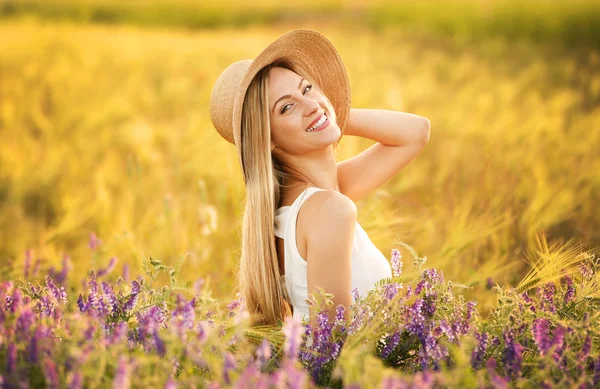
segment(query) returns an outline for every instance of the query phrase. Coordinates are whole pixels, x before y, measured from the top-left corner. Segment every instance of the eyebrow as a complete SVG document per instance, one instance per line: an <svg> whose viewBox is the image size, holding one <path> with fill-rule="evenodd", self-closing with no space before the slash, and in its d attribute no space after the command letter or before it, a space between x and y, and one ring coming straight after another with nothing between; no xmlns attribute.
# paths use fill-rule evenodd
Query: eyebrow
<svg viewBox="0 0 600 389"><path fill-rule="evenodd" d="M273 115L275 108L279 102L280 101L286 98L288 98L292 96L288 94L281 97L275 102L272 108L271 114L272 113ZM302 84L305 79L305 78L302 77L299 84L298 83L298 88L300 88Z"/></svg>

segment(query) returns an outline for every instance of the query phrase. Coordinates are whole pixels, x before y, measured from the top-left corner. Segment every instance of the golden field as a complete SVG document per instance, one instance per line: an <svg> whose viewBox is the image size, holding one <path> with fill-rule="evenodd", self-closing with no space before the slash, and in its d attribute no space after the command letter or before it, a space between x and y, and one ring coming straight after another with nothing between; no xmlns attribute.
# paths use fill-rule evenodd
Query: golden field
<svg viewBox="0 0 600 389"><path fill-rule="evenodd" d="M276 37L294 28L313 28L326 35L338 49L346 65L352 90L352 107L406 111L426 117L432 122L430 143L412 164L358 205L360 223L386 258L401 240L428 258L426 267L440 268L448 278L474 287L465 294L477 294L479 302L485 301L487 279L515 286L529 270L529 262L542 249L536 235L544 235L555 248L570 240L597 249L600 243L600 51L592 47L572 49L547 42L516 41L502 37L473 40L399 28L371 29L358 25L351 31L339 25L310 22L190 31L117 25L108 26L38 20L6 19L0 23L0 250L1 278L14 279L21 276L25 250L29 248L49 266L59 267L64 253L71 257L73 279L82 279L91 268L105 267L112 256L117 256L119 269L128 262L134 275L141 272L142 260L152 257L172 265L185 256L181 278L190 281L205 276L215 297L231 296L237 263L244 198L244 187L234 147L222 139L211 125L208 108L211 89L220 72L232 62L255 56ZM340 142L340 161L369 147L373 141L347 136ZM93 231L103 240L100 252L92 252L87 245ZM413 267L404 265L405 273L410 278Z"/></svg>

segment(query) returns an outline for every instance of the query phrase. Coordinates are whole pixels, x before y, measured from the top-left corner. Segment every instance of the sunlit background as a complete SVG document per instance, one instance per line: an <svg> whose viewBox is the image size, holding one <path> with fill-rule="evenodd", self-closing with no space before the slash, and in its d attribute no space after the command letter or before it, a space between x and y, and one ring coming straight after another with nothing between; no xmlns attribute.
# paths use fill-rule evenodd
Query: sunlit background
<svg viewBox="0 0 600 389"><path fill-rule="evenodd" d="M132 276L142 273L142 262L151 257L171 266L183 257L182 282L204 277L216 298L232 297L240 249L241 220L245 191L234 147L219 136L210 120L208 104L213 83L224 68L237 60L254 58L269 43L292 28L310 28L321 32L335 44L345 63L352 88L352 107L399 110L424 116L431 121L431 141L417 159L377 191L358 203L359 222L387 258L401 240L427 259L426 267L442 268L445 277L473 287L464 294L485 302L491 284L516 285L542 251L555 256L538 241L544 236L557 252L575 246L598 249L600 239L600 3L591 0L405 1L244 1L214 2L183 0L123 1L0 1L0 278L17 279L22 275L26 249L45 267L61 268L65 255L73 283L82 279L92 269L104 268L116 257L115 279L127 263ZM340 161L368 148L375 142L346 135L340 144ZM415 276L409 254L403 250L407 280ZM89 249L91 233L102 240L98 250Z"/></svg>

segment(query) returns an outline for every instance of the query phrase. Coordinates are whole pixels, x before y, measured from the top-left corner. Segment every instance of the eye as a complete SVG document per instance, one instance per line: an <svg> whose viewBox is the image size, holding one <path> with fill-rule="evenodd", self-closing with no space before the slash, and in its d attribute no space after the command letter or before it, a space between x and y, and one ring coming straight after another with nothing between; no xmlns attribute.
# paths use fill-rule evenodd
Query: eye
<svg viewBox="0 0 600 389"><path fill-rule="evenodd" d="M293 104L287 104L282 107L281 108L281 113L285 113L286 110L287 112L288 107L292 105ZM312 85L308 84L308 85L304 87L304 94L308 93L307 91L306 93L306 88L310 88L307 90L312 90Z"/></svg>
<svg viewBox="0 0 600 389"><path fill-rule="evenodd" d="M290 106L291 105L293 104L287 104L282 107L281 108L281 113L286 113L284 112L288 110L286 108Z"/></svg>

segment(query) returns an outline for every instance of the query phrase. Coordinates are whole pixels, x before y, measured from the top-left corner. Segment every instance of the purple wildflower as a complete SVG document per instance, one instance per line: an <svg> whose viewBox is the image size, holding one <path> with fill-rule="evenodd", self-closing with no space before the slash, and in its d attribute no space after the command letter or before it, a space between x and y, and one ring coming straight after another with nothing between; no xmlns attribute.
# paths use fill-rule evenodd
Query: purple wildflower
<svg viewBox="0 0 600 389"><path fill-rule="evenodd" d="M35 330L34 334L31 338L27 347L27 361L31 364L37 364L42 353L41 347L44 343L44 339L49 336L50 333L49 328L43 325L38 325Z"/></svg>
<svg viewBox="0 0 600 389"><path fill-rule="evenodd" d="M474 369L478 369L482 367L484 356L488 346L488 342L489 338L488 334L484 332L480 334L477 330L475 333L475 337L478 342L477 345L473 351L471 357L471 364Z"/></svg>
<svg viewBox="0 0 600 389"><path fill-rule="evenodd" d="M353 334L358 330L363 327L365 319L368 319L369 312L369 308L365 304L359 303L354 304L355 311L348 329L348 334Z"/></svg>
<svg viewBox="0 0 600 389"><path fill-rule="evenodd" d="M11 308L10 309L10 312L15 313L21 308L22 302L23 301L22 294L19 289L15 289L12 295L13 296L7 296L7 307Z"/></svg>
<svg viewBox="0 0 600 389"><path fill-rule="evenodd" d="M571 277L567 275L566 277L565 275L565 280L567 284L567 289L564 296L564 299L565 305L574 299L575 292L575 288Z"/></svg>
<svg viewBox="0 0 600 389"><path fill-rule="evenodd" d="M551 346L551 342L548 335L549 329L549 321L544 318L538 318L533 321L532 330L535 343L539 350L541 355L545 355Z"/></svg>
<svg viewBox="0 0 600 389"><path fill-rule="evenodd" d="M105 275L109 273L113 270L115 266L117 261L116 257L111 257L109 261L109 263L107 267L98 271L97 276L98 278Z"/></svg>
<svg viewBox="0 0 600 389"><path fill-rule="evenodd" d="M165 385L164 389L177 389L178 387L177 383L171 378L169 378L169 379Z"/></svg>
<svg viewBox="0 0 600 389"><path fill-rule="evenodd" d="M594 367L593 384L594 389L600 385L600 356L598 356L598 357L594 363Z"/></svg>
<svg viewBox="0 0 600 389"><path fill-rule="evenodd" d="M560 357L562 356L566 346L566 342L564 340L567 330L563 327L559 325L555 329L553 333L552 345L550 346L554 347L553 358L557 365L560 361Z"/></svg>
<svg viewBox="0 0 600 389"><path fill-rule="evenodd" d="M64 284L66 280L68 274L72 267L70 263L68 255L64 254L62 261L62 267L59 273L53 266L49 270L49 274L51 278L59 284Z"/></svg>
<svg viewBox="0 0 600 389"><path fill-rule="evenodd" d="M523 298L527 306L528 305L529 305L530 309L532 312L536 312L535 304L534 302L528 294L527 292L523 292L520 296Z"/></svg>
<svg viewBox="0 0 600 389"><path fill-rule="evenodd" d="M81 313L85 312L88 308L88 304L84 302L83 298L81 294L80 293L77 301L77 305Z"/></svg>
<svg viewBox="0 0 600 389"><path fill-rule="evenodd" d="M166 347L165 343L160 337L158 333L158 329L155 328L153 332L152 333L153 340L157 351L157 354L162 357L166 354Z"/></svg>
<svg viewBox="0 0 600 389"><path fill-rule="evenodd" d="M141 287L138 281L134 279L131 283L131 293L128 299L123 306L123 310L125 313L129 313L135 306L138 300L138 294L140 293Z"/></svg>
<svg viewBox="0 0 600 389"><path fill-rule="evenodd" d="M403 264L401 260L402 256L399 250L395 249L392 249L392 257L391 261L393 274L394 277L399 277L402 273L402 268Z"/></svg>
<svg viewBox="0 0 600 389"><path fill-rule="evenodd" d="M414 375L413 380L412 387L417 388L429 389L434 388L435 378L432 372L428 371L418 372Z"/></svg>
<svg viewBox="0 0 600 389"><path fill-rule="evenodd" d="M504 331L503 335L505 343L504 355L503 356L503 361L507 374L512 377L516 377L520 376L521 372L523 356L522 354L524 347L517 342L516 342L512 328Z"/></svg>
<svg viewBox="0 0 600 389"><path fill-rule="evenodd" d="M94 324L92 323L90 323L90 324L84 332L84 336L86 340L91 341L94 339L94 335L96 331L96 328Z"/></svg>
<svg viewBox="0 0 600 389"><path fill-rule="evenodd" d="M82 373L80 372L70 372L68 376L67 381L68 387L71 389L81 389L83 386L83 380Z"/></svg>
<svg viewBox="0 0 600 389"><path fill-rule="evenodd" d="M52 301L50 301L50 296L47 296L47 295L40 298L37 303L37 307L41 315L44 316L53 317L54 305Z"/></svg>
<svg viewBox="0 0 600 389"><path fill-rule="evenodd" d="M233 354L229 352L225 352L224 362L223 369L223 376L224 380L227 385L231 384L230 372L236 368L237 364L236 360Z"/></svg>
<svg viewBox="0 0 600 389"><path fill-rule="evenodd" d="M439 370L440 366L439 362L444 358L448 356L448 350L440 345L433 335L430 331L426 331L420 339L422 347L419 351L419 356L421 360L421 368L426 371L431 361L435 370Z"/></svg>
<svg viewBox="0 0 600 389"><path fill-rule="evenodd" d="M6 371L10 374L15 372L16 370L17 356L17 351L16 344L14 343L9 343L7 347Z"/></svg>
<svg viewBox="0 0 600 389"><path fill-rule="evenodd" d="M491 290L493 288L494 284L493 279L490 277L488 277L486 282L486 286L487 290Z"/></svg>
<svg viewBox="0 0 600 389"><path fill-rule="evenodd" d="M99 239L98 238L94 232L93 231L90 235L89 247L91 250L95 250L101 244L101 240Z"/></svg>
<svg viewBox="0 0 600 389"><path fill-rule="evenodd" d="M21 313L17 320L16 327L17 333L26 338L28 336L29 330L35 322L35 315L29 307L27 307L21 311Z"/></svg>
<svg viewBox="0 0 600 389"><path fill-rule="evenodd" d="M579 265L579 269L581 274L583 278L587 280L592 278L594 274L592 270L589 265L582 263Z"/></svg>
<svg viewBox="0 0 600 389"><path fill-rule="evenodd" d="M267 364L271 356L271 349L269 341L265 338L261 343L257 349L256 352L257 358L258 356L260 366L263 367Z"/></svg>
<svg viewBox="0 0 600 389"><path fill-rule="evenodd" d="M136 305L139 298L139 295L137 294L132 294L123 306L123 310L125 313L129 313L135 306Z"/></svg>
<svg viewBox="0 0 600 389"><path fill-rule="evenodd" d="M353 288L351 292L352 292L354 302L355 302L359 301L360 297L359 295L358 288Z"/></svg>
<svg viewBox="0 0 600 389"><path fill-rule="evenodd" d="M492 384L494 389L504 389L508 388L508 379L497 374L496 371L497 364L495 359L492 357L487 360L486 364L486 368Z"/></svg>
<svg viewBox="0 0 600 389"><path fill-rule="evenodd" d="M139 339L143 344L146 351L151 351L151 344L148 343L148 337L154 337L154 332L155 328L159 325L162 319L159 311L159 307L153 305L150 309L145 311L144 313L140 312L136 312L136 316L139 324L137 329L138 333Z"/></svg>
<svg viewBox="0 0 600 389"><path fill-rule="evenodd" d="M105 298L104 293L100 293L97 283L96 279L91 280L92 286L88 300L89 304L93 307L97 314L103 316L108 315L112 312L112 308L109 302L107 302Z"/></svg>
<svg viewBox="0 0 600 389"><path fill-rule="evenodd" d="M284 368L287 378L287 387L293 389L297 389L304 388L307 382L307 378L306 373L304 369L298 369L291 363L286 363Z"/></svg>
<svg viewBox="0 0 600 389"><path fill-rule="evenodd" d="M173 328L181 339L185 339L187 330L193 329L194 325L195 315L195 307L196 297L193 298L187 303L179 293L176 298L176 307L171 313L171 320L174 324Z"/></svg>
<svg viewBox="0 0 600 389"><path fill-rule="evenodd" d="M466 319L465 317L466 322L470 322L474 313L477 302L473 300L467 302L467 306Z"/></svg>
<svg viewBox="0 0 600 389"><path fill-rule="evenodd" d="M393 351L398 345L401 339L400 332L395 332L392 336L388 338L385 346L384 347L381 352L381 356L385 359L389 357Z"/></svg>
<svg viewBox="0 0 600 389"><path fill-rule="evenodd" d="M499 375L495 374L491 377L491 381L494 389L507 389L509 388L508 383L508 379Z"/></svg>
<svg viewBox="0 0 600 389"><path fill-rule="evenodd" d="M588 333L585 338L580 352L578 356L579 361L585 361L589 355L591 350L592 344L590 334Z"/></svg>
<svg viewBox="0 0 600 389"><path fill-rule="evenodd" d="M417 298L413 304L406 310L406 329L410 332L420 337L424 336L425 324L425 318L422 313L423 303L423 299Z"/></svg>
<svg viewBox="0 0 600 389"><path fill-rule="evenodd" d="M102 289L103 293L103 297L106 304L110 309L110 313L114 313L118 311L118 302L116 297L114 294L112 286L111 286L107 283L103 281L101 284Z"/></svg>
<svg viewBox="0 0 600 389"><path fill-rule="evenodd" d="M115 326L112 332L106 339L107 345L116 344L127 339L127 335L129 331L128 325L123 321L119 321Z"/></svg>
<svg viewBox="0 0 600 389"><path fill-rule="evenodd" d="M444 278L443 273L441 270L433 269L435 268L431 268L429 269L425 269L421 274L421 279L424 279L429 281L432 285L441 284L444 282Z"/></svg>
<svg viewBox="0 0 600 389"><path fill-rule="evenodd" d="M287 317L283 326L282 330L286 337L284 345L285 357L289 359L294 359L297 357L302 336L302 325L301 321L297 318L293 317Z"/></svg>
<svg viewBox="0 0 600 389"><path fill-rule="evenodd" d="M467 312L463 318L462 307L456 306L454 311L451 316L451 324L454 334L467 334L471 325L470 321L468 318L469 314L469 310L474 308L473 307L469 308L469 304L467 302Z"/></svg>
<svg viewBox="0 0 600 389"><path fill-rule="evenodd" d="M426 298L424 301L424 310L423 310L426 315L427 318L431 319L436 311L436 307L435 300L431 298Z"/></svg>
<svg viewBox="0 0 600 389"><path fill-rule="evenodd" d="M317 335L318 340L322 343L326 343L331 335L331 326L328 315L327 311L322 311L318 312L317 317L317 323L319 327Z"/></svg>
<svg viewBox="0 0 600 389"><path fill-rule="evenodd" d="M386 285L385 284L384 293L385 300L389 302L391 300L398 294L399 286L399 285L395 283L391 283Z"/></svg>
<svg viewBox="0 0 600 389"><path fill-rule="evenodd" d="M345 327L346 321L344 315L346 310L344 306L340 304L336 307L336 315L335 319L334 324L335 327L339 327L343 330Z"/></svg>
<svg viewBox="0 0 600 389"><path fill-rule="evenodd" d="M197 326L197 333L196 337L199 343L201 344L205 342L207 340L209 328L205 321L200 321Z"/></svg>
<svg viewBox="0 0 600 389"><path fill-rule="evenodd" d="M205 283L205 280L202 278L198 278L194 283L193 288L195 295L199 296Z"/></svg>
<svg viewBox="0 0 600 389"><path fill-rule="evenodd" d="M455 333L451 326L448 323L446 319L442 319L440 322L439 326L436 331L440 333L438 334L444 334L450 342L454 342L458 340Z"/></svg>
<svg viewBox="0 0 600 389"><path fill-rule="evenodd" d="M43 364L43 370L46 382L48 384L47 388L58 389L60 384L57 370L56 365L53 360L49 358L45 358Z"/></svg>
<svg viewBox="0 0 600 389"><path fill-rule="evenodd" d="M125 356L121 355L119 358L114 380L113 383L113 389L128 389L131 385L131 376L133 367Z"/></svg>
<svg viewBox="0 0 600 389"><path fill-rule="evenodd" d="M494 335L492 338L492 343L491 341L490 347L497 347L501 345L501 341L500 341L499 337Z"/></svg>
<svg viewBox="0 0 600 389"><path fill-rule="evenodd" d="M407 389L412 387L406 382L406 381L399 377L397 377L390 375L383 379L379 387L382 389ZM355 386L359 387L360 386L355 385Z"/></svg>
<svg viewBox="0 0 600 389"><path fill-rule="evenodd" d="M541 297L542 304L542 308L541 306L542 311L548 311L556 314L556 307L554 301L554 299L556 288L555 284L552 282L548 282L547 284L543 285L542 290L542 299Z"/></svg>
<svg viewBox="0 0 600 389"><path fill-rule="evenodd" d="M140 284L137 280L133 280L131 283L131 294L136 294L140 293L141 289L141 285Z"/></svg>
<svg viewBox="0 0 600 389"><path fill-rule="evenodd" d="M430 285L429 284L426 280L420 280L416 287L415 288L415 293L416 295L420 294L423 289L429 289Z"/></svg>
<svg viewBox="0 0 600 389"><path fill-rule="evenodd" d="M122 277L125 282L129 282L130 276L129 272L130 274L129 266L126 262L123 266L122 275Z"/></svg>

